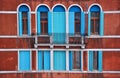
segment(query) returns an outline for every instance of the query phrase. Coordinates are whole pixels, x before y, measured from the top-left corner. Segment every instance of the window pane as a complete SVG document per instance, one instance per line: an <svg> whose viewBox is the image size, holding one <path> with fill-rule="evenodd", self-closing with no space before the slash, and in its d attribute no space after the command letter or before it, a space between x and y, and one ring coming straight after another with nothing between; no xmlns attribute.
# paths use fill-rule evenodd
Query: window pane
<svg viewBox="0 0 120 78"><path fill-rule="evenodd" d="M98 12L91 12L91 17L99 17L100 13Z"/></svg>
<svg viewBox="0 0 120 78"><path fill-rule="evenodd" d="M91 12L91 33L94 34L99 34L99 25L100 19L99 21L100 17L99 18L100 13L98 12Z"/></svg>
<svg viewBox="0 0 120 78"><path fill-rule="evenodd" d="M28 30L28 18L27 14L28 16L27 12L22 12L22 24L23 28L22 26L23 33L22 31L23 34L27 34Z"/></svg>
<svg viewBox="0 0 120 78"><path fill-rule="evenodd" d="M80 23L75 23L75 34L80 34Z"/></svg>
<svg viewBox="0 0 120 78"><path fill-rule="evenodd" d="M95 20L96 24L95 22L96 26L95 24L96 28L95 30L97 31L95 31L98 35L99 33L99 20Z"/></svg>
<svg viewBox="0 0 120 78"><path fill-rule="evenodd" d="M75 12L75 34L80 34L80 12Z"/></svg>
<svg viewBox="0 0 120 78"><path fill-rule="evenodd" d="M81 56L80 52L75 52L77 51L73 52L73 69L80 69L80 56Z"/></svg>
<svg viewBox="0 0 120 78"><path fill-rule="evenodd" d="M40 16L42 21L44 20L48 20L48 13L46 12L40 12Z"/></svg>
<svg viewBox="0 0 120 78"><path fill-rule="evenodd" d="M80 20L80 12L75 12L75 20Z"/></svg>
<svg viewBox="0 0 120 78"><path fill-rule="evenodd" d="M94 62L93 66L94 70L98 70L98 51L95 51L94 53L93 60L93 64Z"/></svg>
<svg viewBox="0 0 120 78"><path fill-rule="evenodd" d="M94 33L94 20L91 20L91 33Z"/></svg>
<svg viewBox="0 0 120 78"><path fill-rule="evenodd" d="M41 34L46 35L44 34L48 34L48 13L46 12L40 12L41 14L40 13L41 17L40 15L41 19L40 17L41 21Z"/></svg>

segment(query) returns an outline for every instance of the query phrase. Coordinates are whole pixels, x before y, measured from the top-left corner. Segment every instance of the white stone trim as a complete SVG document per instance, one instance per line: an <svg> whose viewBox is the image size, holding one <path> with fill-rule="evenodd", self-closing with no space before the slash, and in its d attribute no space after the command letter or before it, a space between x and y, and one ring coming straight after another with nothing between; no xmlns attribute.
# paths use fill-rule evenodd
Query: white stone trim
<svg viewBox="0 0 120 78"><path fill-rule="evenodd" d="M19 36L19 20L18 22L19 18L18 15L20 6L24 5L28 7L29 8L30 16L30 20L29 18L30 22L30 35L31 33L31 27L32 29L31 24L31 9L29 5L24 3L20 3L22 4L18 5L17 10L17 36Z"/></svg>
<svg viewBox="0 0 120 78"><path fill-rule="evenodd" d="M59 5L64 7L66 13L67 11L66 7L62 4L55 4L52 8L51 12L52 11L53 13L53 9L57 6Z"/></svg>
<svg viewBox="0 0 120 78"><path fill-rule="evenodd" d="M111 70L105 71L48 71L42 70L40 71L0 71L0 74L8 74L21 73L44 73L42 72L48 73L52 73L50 72L55 73L99 73L112 74L120 74L120 71L109 71Z"/></svg>
<svg viewBox="0 0 120 78"><path fill-rule="evenodd" d="M105 14L120 14L120 13L119 9L118 11L104 11Z"/></svg>
<svg viewBox="0 0 120 78"><path fill-rule="evenodd" d="M84 67L83 62L83 51L79 51L81 52L81 71L83 71L83 65Z"/></svg>
<svg viewBox="0 0 120 78"><path fill-rule="evenodd" d="M84 38L120 38L120 35L106 35L102 36L96 35L90 35L92 36L87 36ZM23 36L11 35L1 35L0 38L35 38L37 36ZM41 36L42 36L42 35L41 34Z"/></svg>
<svg viewBox="0 0 120 78"><path fill-rule="evenodd" d="M69 52L70 51L66 50L66 71L69 71Z"/></svg>
<svg viewBox="0 0 120 78"><path fill-rule="evenodd" d="M36 70L39 71L38 68L38 50L36 48Z"/></svg>
<svg viewBox="0 0 120 78"><path fill-rule="evenodd" d="M73 4L68 7L68 12L71 7L75 6L79 7L82 12L83 12L83 10L81 6L77 4Z"/></svg>
<svg viewBox="0 0 120 78"><path fill-rule="evenodd" d="M87 52L87 60L88 58L87 63L87 71L89 71L89 49ZM94 50L94 52L95 52L95 51Z"/></svg>
<svg viewBox="0 0 120 78"><path fill-rule="evenodd" d="M113 48L115 49L111 48L101 48L97 49L98 48L94 49L68 49L69 52L70 51L84 51L82 52L87 51L98 51L98 50L106 52L116 51L120 51L120 48ZM35 49L28 48L28 49L23 48L19 49L21 48L16 49L12 48L12 49L7 48L5 49L0 49L0 51L6 52L9 51L9 52L12 51L25 50L37 50ZM66 51L67 49L52 49L54 52L54 50L61 51ZM50 50L51 52L51 49L36 49L39 50L43 51L46 50Z"/></svg>
<svg viewBox="0 0 120 78"><path fill-rule="evenodd" d="M0 11L0 14L17 14L17 11Z"/></svg>
<svg viewBox="0 0 120 78"><path fill-rule="evenodd" d="M53 53L54 53L52 49L50 51L50 70L53 71L53 60L54 62L53 57Z"/></svg>
<svg viewBox="0 0 120 78"><path fill-rule="evenodd" d="M19 59L20 61L19 56L19 52L20 50L17 51L18 59L18 63L17 61L18 65L18 72L19 70Z"/></svg>
<svg viewBox="0 0 120 78"><path fill-rule="evenodd" d="M118 10L115 10L111 11L102 11L106 14L120 14L120 11ZM17 11L0 11L0 14L17 14ZM31 11L31 14L36 14L36 11ZM88 14L88 12L85 12L85 14ZM67 12L67 11L66 10L66 12Z"/></svg>
<svg viewBox="0 0 120 78"><path fill-rule="evenodd" d="M90 5L88 9L88 12L90 12L91 7L95 5L99 6L100 7L100 11L103 11L101 5L97 3L94 3Z"/></svg>
<svg viewBox="0 0 120 78"><path fill-rule="evenodd" d="M35 10L35 14L36 13L38 8L41 6L46 6L49 10L50 11L51 11L50 7L46 4L41 4L37 5L37 6Z"/></svg>

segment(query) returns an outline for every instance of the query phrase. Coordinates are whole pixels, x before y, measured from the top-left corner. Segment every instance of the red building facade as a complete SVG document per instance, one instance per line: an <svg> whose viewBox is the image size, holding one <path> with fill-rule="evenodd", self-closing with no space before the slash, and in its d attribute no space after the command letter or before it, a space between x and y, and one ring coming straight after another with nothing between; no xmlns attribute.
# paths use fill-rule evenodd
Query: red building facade
<svg viewBox="0 0 120 78"><path fill-rule="evenodd" d="M111 0L113 1L105 0L56 0L58 1L52 0L49 1L45 0L15 0L11 1L5 0L1 0L0 5L0 63L0 78L57 78L107 78L120 78L120 60L119 62L120 56L120 44L119 46L120 38L120 31L119 33L120 27L120 1L118 0ZM83 43L80 41L82 40L80 35L80 37L78 36L77 38L78 42L74 37L69 39L70 42L75 44L75 46L71 45L70 44L68 49L68 45L52 45L51 47L51 44L47 45L43 44L44 45L37 45L37 48L36 45L36 30L37 32L36 25L37 27L36 18L36 8L40 5L45 5L49 7L52 12L53 7L57 5L61 5L65 7L66 9L66 13L67 13L70 6L75 5L81 6L85 15L85 30L84 39L83 41L84 45L83 47L79 46ZM46 71L42 70L43 71L38 71L37 68L37 51L40 50L50 50L51 52L52 48L54 50L60 49L58 50L65 50L69 49L75 51L82 51L82 70L78 71L70 71L67 62L66 63L66 70L62 71L54 71L54 67L50 66L50 70ZM91 6L92 8L92 5L99 5L102 10L104 14L104 30L103 28L104 35L101 36L97 35L89 35L89 26L88 28L89 22L89 11ZM31 18L30 20L31 28L31 32L30 36L19 36L19 24L18 13L18 9L20 5L27 5L30 9ZM102 71L98 71L94 70L95 71L89 71L89 58L90 56L88 55L91 50L95 52L99 50L102 51ZM22 50L30 50L31 54L31 66L30 71L19 71L19 51ZM37 37L38 41L38 43L46 42L50 43L51 39L50 37ZM67 58L67 54L65 60L68 61Z"/></svg>

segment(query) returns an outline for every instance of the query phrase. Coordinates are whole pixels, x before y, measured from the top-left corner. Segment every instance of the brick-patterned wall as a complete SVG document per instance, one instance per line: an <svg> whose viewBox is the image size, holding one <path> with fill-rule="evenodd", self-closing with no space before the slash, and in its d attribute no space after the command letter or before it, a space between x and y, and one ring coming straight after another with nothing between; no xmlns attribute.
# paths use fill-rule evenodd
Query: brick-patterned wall
<svg viewBox="0 0 120 78"><path fill-rule="evenodd" d="M24 3L28 4L30 6L31 10L31 11L35 11L36 7L40 4L47 4L52 10L52 7L56 4L60 4L58 3L65 5L65 6L68 10L68 7L72 4L78 4L82 6L83 10L87 12L90 5L94 3L97 3L101 5L104 12L105 11L113 11L120 10L120 0L0 0L0 11L17 11L17 8L19 4ZM0 78L120 78L120 74L86 74L68 73L64 74L66 73L44 73L28 74L30 73L24 74L24 73L22 74L0 74ZM17 15L15 14L0 14L0 35L17 35ZM104 30L105 28L104 34L107 35L120 35L120 14L105 14L104 25ZM17 70L17 52L0 52L0 70ZM103 52L103 70L120 70L120 60L119 62L120 57L120 53L113 52L109 53L105 52L104 54ZM88 41L87 39L87 44L86 48L120 48L119 41L120 43L120 39L89 39ZM0 39L0 48L32 48L34 47L33 43L28 43L29 39L14 39L10 38L12 39ZM32 14L31 17L31 21L32 34L35 34L36 30L35 14ZM87 70L87 55L88 54L84 53L84 61L85 67L84 65L84 70ZM37 63L34 61L32 65L33 70L36 70L35 64ZM37 60L35 58L36 54L34 53L33 52L32 60ZM86 14L86 31L87 29L87 16ZM100 44L102 45L98 45L98 43ZM87 31L86 32L87 34ZM34 43L34 40L33 41ZM3 56L5 57L2 57Z"/></svg>

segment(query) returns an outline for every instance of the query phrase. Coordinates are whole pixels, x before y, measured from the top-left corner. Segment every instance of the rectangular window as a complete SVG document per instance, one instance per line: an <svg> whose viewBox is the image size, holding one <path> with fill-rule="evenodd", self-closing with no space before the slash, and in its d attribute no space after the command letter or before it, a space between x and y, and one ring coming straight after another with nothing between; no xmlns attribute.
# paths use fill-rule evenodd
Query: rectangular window
<svg viewBox="0 0 120 78"><path fill-rule="evenodd" d="M98 70L98 59L99 61L98 56L98 51L94 51L93 54L93 70Z"/></svg>
<svg viewBox="0 0 120 78"><path fill-rule="evenodd" d="M41 19L40 17L41 23L41 34L43 35L47 35L48 33L48 12L40 12L40 15Z"/></svg>
<svg viewBox="0 0 120 78"><path fill-rule="evenodd" d="M50 70L50 52L48 51L38 51L38 70Z"/></svg>
<svg viewBox="0 0 120 78"><path fill-rule="evenodd" d="M98 12L91 12L91 33L94 34L99 34L99 32L100 28L99 30L100 24L100 13Z"/></svg>
<svg viewBox="0 0 120 78"><path fill-rule="evenodd" d="M75 34L80 34L80 12L75 12Z"/></svg>
<svg viewBox="0 0 120 78"><path fill-rule="evenodd" d="M30 51L20 51L19 54L19 70L26 71L30 70L31 64L31 62L30 57L31 59L30 55Z"/></svg>
<svg viewBox="0 0 120 78"><path fill-rule="evenodd" d="M75 51L74 53L73 51L73 70L79 70L81 65L79 64L81 64L80 61L81 57L80 59L81 55L82 54L78 51Z"/></svg>
<svg viewBox="0 0 120 78"><path fill-rule="evenodd" d="M53 58L54 61L53 64L54 67L52 68L55 70L66 70L66 52L64 51L54 51Z"/></svg>
<svg viewBox="0 0 120 78"><path fill-rule="evenodd" d="M22 31L23 35L27 35L28 33L27 34L28 30L28 13L26 12L22 12Z"/></svg>

